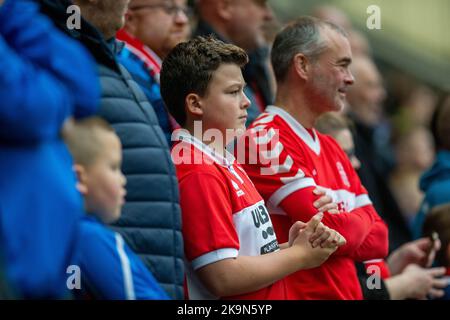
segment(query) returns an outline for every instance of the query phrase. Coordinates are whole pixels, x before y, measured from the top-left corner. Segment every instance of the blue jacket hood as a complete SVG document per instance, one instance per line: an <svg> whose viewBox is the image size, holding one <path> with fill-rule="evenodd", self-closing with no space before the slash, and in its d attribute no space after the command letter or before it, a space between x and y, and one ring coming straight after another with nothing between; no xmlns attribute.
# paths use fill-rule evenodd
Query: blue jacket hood
<svg viewBox="0 0 450 320"><path fill-rule="evenodd" d="M450 151L439 151L435 162L431 168L423 174L420 180L420 189L425 192L429 189L432 184L438 181L446 180L450 180Z"/></svg>

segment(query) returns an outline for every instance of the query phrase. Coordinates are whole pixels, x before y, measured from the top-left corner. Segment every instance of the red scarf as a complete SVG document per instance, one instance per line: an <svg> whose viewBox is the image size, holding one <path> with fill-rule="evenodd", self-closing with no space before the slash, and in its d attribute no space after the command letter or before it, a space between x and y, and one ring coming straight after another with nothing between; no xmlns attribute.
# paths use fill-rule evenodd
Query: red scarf
<svg viewBox="0 0 450 320"><path fill-rule="evenodd" d="M151 76L159 75L161 70L161 60L151 49L146 46L139 40L131 35L123 29L120 29L116 35L117 39L126 43L128 49L140 58L145 64L148 68L154 72Z"/></svg>

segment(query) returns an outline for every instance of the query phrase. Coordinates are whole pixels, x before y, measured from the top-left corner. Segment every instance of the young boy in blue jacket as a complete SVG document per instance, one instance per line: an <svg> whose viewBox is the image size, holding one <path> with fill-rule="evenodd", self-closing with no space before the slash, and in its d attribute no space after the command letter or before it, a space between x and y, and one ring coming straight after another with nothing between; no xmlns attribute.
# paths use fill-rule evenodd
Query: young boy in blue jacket
<svg viewBox="0 0 450 320"><path fill-rule="evenodd" d="M76 264L80 269L82 286L81 291L83 295L87 293L95 298L128 300L141 299L167 299L168 297L138 257L129 248L120 234L109 229L104 225L116 221L120 216L122 206L125 200L125 188L126 180L121 171L122 152L120 140L110 126L100 118L93 117L76 123L68 132L65 138L74 159L74 169L77 175L78 183L77 187L83 196L85 209L88 214L81 220L79 228L79 236L75 250Z"/></svg>

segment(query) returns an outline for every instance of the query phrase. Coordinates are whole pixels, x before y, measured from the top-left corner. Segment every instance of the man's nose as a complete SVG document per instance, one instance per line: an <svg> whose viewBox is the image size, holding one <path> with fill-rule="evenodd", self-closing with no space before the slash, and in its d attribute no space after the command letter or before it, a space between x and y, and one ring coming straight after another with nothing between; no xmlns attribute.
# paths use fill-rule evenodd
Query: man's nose
<svg viewBox="0 0 450 320"><path fill-rule="evenodd" d="M179 7L181 8L178 8L175 14L174 19L177 24L185 24L189 22L189 18L188 16L187 9L183 8Z"/></svg>
<svg viewBox="0 0 450 320"><path fill-rule="evenodd" d="M355 79L351 71L349 69L346 75L346 78L344 80L347 85L353 85L355 80Z"/></svg>

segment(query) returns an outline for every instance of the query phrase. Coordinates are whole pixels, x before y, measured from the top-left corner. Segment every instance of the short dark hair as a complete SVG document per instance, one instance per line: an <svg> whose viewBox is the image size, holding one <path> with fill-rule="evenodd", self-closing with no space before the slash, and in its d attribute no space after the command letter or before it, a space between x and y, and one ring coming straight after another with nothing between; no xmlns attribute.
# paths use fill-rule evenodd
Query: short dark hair
<svg viewBox="0 0 450 320"><path fill-rule="evenodd" d="M248 56L244 50L234 45L225 43L212 37L197 37L189 41L178 44L168 55L163 62L160 76L161 90L161 94L166 105L169 111L181 126L185 126L186 120L185 99L188 94L193 93L204 96L206 93L213 74L222 64L229 63L235 64L242 68L248 61Z"/></svg>
<svg viewBox="0 0 450 320"><path fill-rule="evenodd" d="M441 266L450 267L450 261L447 255L447 249L450 243L450 203L446 203L432 208L430 212L426 214L425 219L422 230L422 234L425 236L430 237L434 231L437 233L441 242L441 248L436 254L436 261L440 267Z"/></svg>
<svg viewBox="0 0 450 320"><path fill-rule="evenodd" d="M313 61L322 53L327 49L328 45L325 40L321 37L320 29L326 27L336 31L346 37L346 32L340 27L330 22L307 16L303 16L290 23L276 36L271 53L271 60L276 79L278 83L282 83L285 79L288 73L289 68L295 55L299 53L302 53Z"/></svg>
<svg viewBox="0 0 450 320"><path fill-rule="evenodd" d="M97 160L98 156L102 150L101 140L99 138L99 132L109 132L116 133L113 129L106 121L99 117L94 116L82 119L75 122L72 128L66 131L63 137L74 160L74 164L79 164L84 166L88 166L92 164Z"/></svg>

